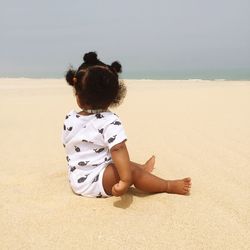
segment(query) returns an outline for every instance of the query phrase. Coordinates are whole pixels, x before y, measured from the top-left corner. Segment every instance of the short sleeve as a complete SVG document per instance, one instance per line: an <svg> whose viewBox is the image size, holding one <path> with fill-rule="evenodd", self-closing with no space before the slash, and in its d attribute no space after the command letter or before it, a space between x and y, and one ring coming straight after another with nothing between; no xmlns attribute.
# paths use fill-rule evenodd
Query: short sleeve
<svg viewBox="0 0 250 250"><path fill-rule="evenodd" d="M124 129L121 122L117 116L116 115L112 115L112 119L110 120L108 124L107 123L103 132L103 136L105 144L107 145L109 149L110 149L117 144L118 144L128 139L127 138L127 137Z"/></svg>

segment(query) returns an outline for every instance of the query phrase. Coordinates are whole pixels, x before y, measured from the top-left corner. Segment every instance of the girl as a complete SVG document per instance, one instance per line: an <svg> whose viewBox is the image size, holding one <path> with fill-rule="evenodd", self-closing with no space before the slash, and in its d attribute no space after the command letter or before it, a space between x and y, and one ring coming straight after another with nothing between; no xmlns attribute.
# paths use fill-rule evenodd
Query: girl
<svg viewBox="0 0 250 250"><path fill-rule="evenodd" d="M163 192L179 194L188 194L191 187L191 178L186 178L179 180L165 180L157 177L151 174L154 167L155 157L151 157L145 164L141 165L131 161L127 150L126 143L127 138L121 122L117 115L111 112L108 108L119 105L126 94L126 88L123 83L119 81L117 71L108 66L93 65L82 70L75 71L71 69L66 73L66 81L73 87L75 94L77 103L81 111L77 112L73 110L67 114L64 123L63 136L63 142L67 155L69 180L71 187L75 193L88 197L99 197L120 196L127 192L128 188L132 185L141 190L148 193L159 193Z"/></svg>

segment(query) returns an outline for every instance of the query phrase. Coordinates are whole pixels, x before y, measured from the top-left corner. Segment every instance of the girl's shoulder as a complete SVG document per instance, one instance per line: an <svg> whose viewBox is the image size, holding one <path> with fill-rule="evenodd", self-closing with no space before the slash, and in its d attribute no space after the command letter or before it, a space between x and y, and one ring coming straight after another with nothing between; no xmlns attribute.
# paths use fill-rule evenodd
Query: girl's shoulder
<svg viewBox="0 0 250 250"><path fill-rule="evenodd" d="M115 117L119 118L117 114L108 110L109 111L104 111L99 113L88 115L83 115L79 114L76 110L73 109L67 113L65 119L71 116L74 116L78 118L79 117L86 117L84 118L88 117L90 118L94 117L98 119L105 118Z"/></svg>
<svg viewBox="0 0 250 250"><path fill-rule="evenodd" d="M73 118L72 117L77 115L76 111L74 110L72 110L68 112L65 117L65 120L68 120L69 118Z"/></svg>
<svg viewBox="0 0 250 250"><path fill-rule="evenodd" d="M97 119L101 120L103 119L105 121L111 121L115 119L119 119L118 115L110 111L105 111L107 112L103 112L95 114L96 119L99 120Z"/></svg>
<svg viewBox="0 0 250 250"><path fill-rule="evenodd" d="M112 112L108 110L108 111L98 113L89 115L80 115L77 111L73 110L72 110L66 114L65 121L66 124L79 123L86 123L90 124L91 123L94 127L98 128L100 127L104 127L110 124L115 123L121 123L119 118L117 114Z"/></svg>
<svg viewBox="0 0 250 250"><path fill-rule="evenodd" d="M101 127L105 127L109 125L114 123L119 124L117 123L121 124L120 120L117 114L114 113L110 111L106 111L108 112L103 112L95 114L94 115L94 123L98 128Z"/></svg>
<svg viewBox="0 0 250 250"><path fill-rule="evenodd" d="M88 120L87 116L83 116L78 114L77 111L73 110L72 110L66 114L64 121L64 124L67 128L67 126L75 128L79 127L80 125L85 123L89 121Z"/></svg>

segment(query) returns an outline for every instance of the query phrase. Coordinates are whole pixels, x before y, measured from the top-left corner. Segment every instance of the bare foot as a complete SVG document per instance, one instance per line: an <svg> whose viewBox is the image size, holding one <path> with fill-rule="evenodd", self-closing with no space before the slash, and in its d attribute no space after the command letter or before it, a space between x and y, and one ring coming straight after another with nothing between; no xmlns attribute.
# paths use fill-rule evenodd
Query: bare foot
<svg viewBox="0 0 250 250"><path fill-rule="evenodd" d="M189 194L191 187L191 178L188 177L180 180L171 180L167 181L167 193L179 194L184 195Z"/></svg>
<svg viewBox="0 0 250 250"><path fill-rule="evenodd" d="M142 169L146 171L151 173L153 171L155 163L155 156L152 156L143 166L142 164Z"/></svg>

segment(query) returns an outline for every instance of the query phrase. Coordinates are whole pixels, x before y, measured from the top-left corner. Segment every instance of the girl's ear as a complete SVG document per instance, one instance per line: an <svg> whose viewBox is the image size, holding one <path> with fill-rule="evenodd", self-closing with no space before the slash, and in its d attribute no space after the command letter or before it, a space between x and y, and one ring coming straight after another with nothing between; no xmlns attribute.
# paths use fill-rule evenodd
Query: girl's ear
<svg viewBox="0 0 250 250"><path fill-rule="evenodd" d="M74 86L74 80L76 73L76 71L71 68L67 71L67 72L65 76L65 78L68 84L72 86Z"/></svg>

